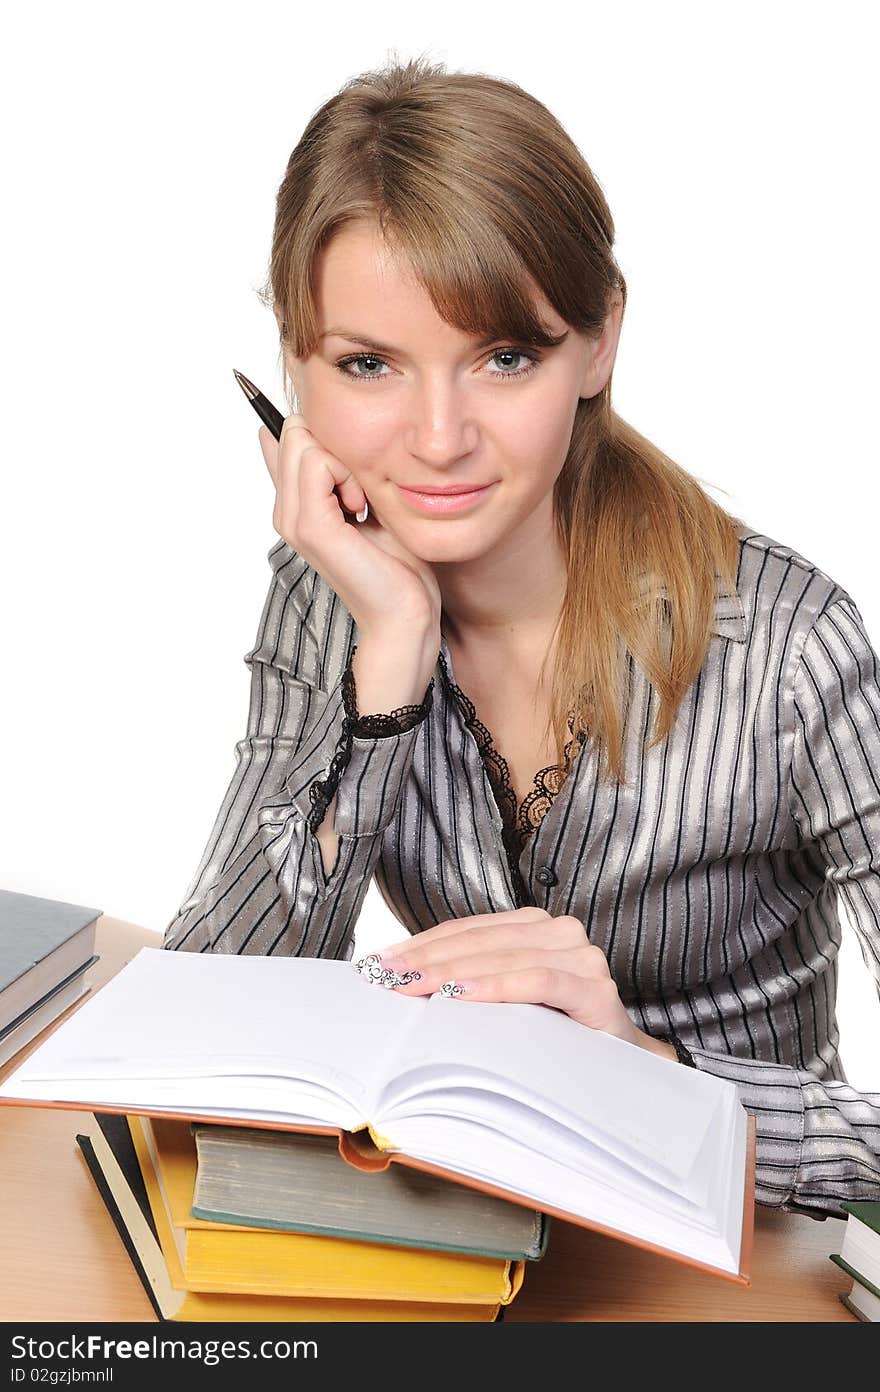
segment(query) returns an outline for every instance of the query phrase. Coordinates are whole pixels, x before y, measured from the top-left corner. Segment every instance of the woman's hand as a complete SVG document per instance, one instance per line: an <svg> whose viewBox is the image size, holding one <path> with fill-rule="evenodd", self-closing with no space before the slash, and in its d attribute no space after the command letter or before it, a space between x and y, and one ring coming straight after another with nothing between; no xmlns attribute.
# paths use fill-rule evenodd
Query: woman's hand
<svg viewBox="0 0 880 1392"><path fill-rule="evenodd" d="M276 493L272 524L281 537L325 579L350 611L361 633L381 633L389 626L399 629L401 624L430 625L439 631L442 602L439 588L431 566L410 553L380 521L371 502L367 520L360 525L345 517L343 508L352 513L362 512L367 497L349 467L324 448L307 428L302 413L286 416L278 442L265 424L259 428L260 444Z"/></svg>
<svg viewBox="0 0 880 1392"><path fill-rule="evenodd" d="M578 1023L602 1031L674 1060L676 1056L672 1046L657 1040L638 1029L624 1007L602 950L588 941L583 924L572 916L554 917L540 908L527 906L517 910L485 914L445 921L382 953L379 965L402 976L413 972L412 980L393 988L406 995L432 994L447 986L446 993L465 1001L509 1002L542 1004L561 1010Z"/></svg>

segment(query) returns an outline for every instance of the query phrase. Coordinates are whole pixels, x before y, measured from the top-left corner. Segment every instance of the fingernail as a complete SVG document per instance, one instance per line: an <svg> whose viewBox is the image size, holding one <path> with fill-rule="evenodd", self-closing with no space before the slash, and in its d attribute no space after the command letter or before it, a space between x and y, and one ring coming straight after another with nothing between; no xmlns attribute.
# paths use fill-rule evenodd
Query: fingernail
<svg viewBox="0 0 880 1392"><path fill-rule="evenodd" d="M377 984L387 989L410 984L421 979L421 973L413 970L400 972L387 961L376 954L369 954L354 963L355 969L371 984Z"/></svg>
<svg viewBox="0 0 880 1392"><path fill-rule="evenodd" d="M421 973L412 970L402 973L389 969L384 969L380 983L384 987L390 989L401 986L406 986L416 981L421 980Z"/></svg>
<svg viewBox="0 0 880 1392"><path fill-rule="evenodd" d="M353 963L355 969L367 980L372 983L380 981L383 975L383 968L377 954L369 954Z"/></svg>
<svg viewBox="0 0 880 1392"><path fill-rule="evenodd" d="M452 980L443 983L439 989L438 993L446 997L455 998L465 994L472 994L475 989L475 983L467 981L458 981Z"/></svg>

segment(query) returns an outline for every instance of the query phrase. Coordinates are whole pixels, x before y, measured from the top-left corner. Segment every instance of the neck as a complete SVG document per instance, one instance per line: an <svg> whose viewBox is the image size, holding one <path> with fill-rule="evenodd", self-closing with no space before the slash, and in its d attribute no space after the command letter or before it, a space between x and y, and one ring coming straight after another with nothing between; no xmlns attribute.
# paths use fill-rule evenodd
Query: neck
<svg viewBox="0 0 880 1392"><path fill-rule="evenodd" d="M434 563L433 568L442 597L442 631L452 646L484 649L521 647L534 653L534 642L546 644L559 616L565 592L567 574L565 559L553 526L552 509L529 518L526 525L490 552L467 562Z"/></svg>

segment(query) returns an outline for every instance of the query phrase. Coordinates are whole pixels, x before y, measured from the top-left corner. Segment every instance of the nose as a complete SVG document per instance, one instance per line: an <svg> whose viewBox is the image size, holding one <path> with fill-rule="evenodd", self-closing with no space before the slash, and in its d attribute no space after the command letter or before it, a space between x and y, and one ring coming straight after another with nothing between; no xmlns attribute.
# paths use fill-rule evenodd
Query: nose
<svg viewBox="0 0 880 1392"><path fill-rule="evenodd" d="M407 429L407 445L411 455L434 467L443 468L472 453L477 444L478 432L476 424L465 403L461 392L452 384L433 381L416 389L413 395Z"/></svg>

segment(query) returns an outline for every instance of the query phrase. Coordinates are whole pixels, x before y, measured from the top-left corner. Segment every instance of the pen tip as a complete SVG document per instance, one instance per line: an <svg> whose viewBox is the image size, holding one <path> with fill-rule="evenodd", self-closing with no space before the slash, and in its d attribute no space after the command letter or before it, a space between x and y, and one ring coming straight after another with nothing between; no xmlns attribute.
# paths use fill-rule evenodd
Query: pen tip
<svg viewBox="0 0 880 1392"><path fill-rule="evenodd" d="M233 368L234 375L245 394L251 400L259 394L259 390L247 378L244 374Z"/></svg>

